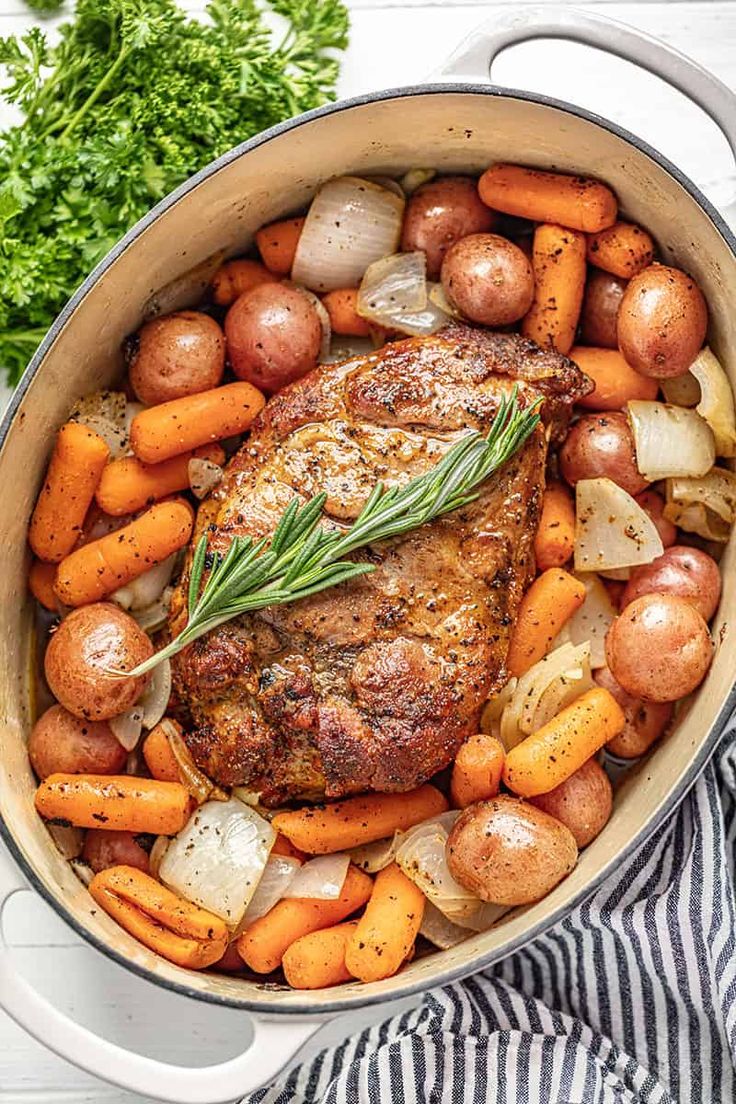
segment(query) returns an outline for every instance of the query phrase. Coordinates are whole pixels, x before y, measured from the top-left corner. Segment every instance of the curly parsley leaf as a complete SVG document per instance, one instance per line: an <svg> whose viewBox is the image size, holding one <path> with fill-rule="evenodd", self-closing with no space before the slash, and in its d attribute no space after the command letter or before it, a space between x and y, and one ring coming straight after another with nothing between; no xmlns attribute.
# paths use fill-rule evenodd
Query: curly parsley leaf
<svg viewBox="0 0 736 1104"><path fill-rule="evenodd" d="M205 23L189 18L173 0L78 0L74 17L59 28L59 43L51 47L40 29L0 40L1 95L21 120L0 134L0 362L11 384L16 382L46 329L70 295L116 240L164 195L208 162L269 125L334 99L339 51L347 46L348 18L342 0L272 0L266 5L249 0L210 0Z"/></svg>

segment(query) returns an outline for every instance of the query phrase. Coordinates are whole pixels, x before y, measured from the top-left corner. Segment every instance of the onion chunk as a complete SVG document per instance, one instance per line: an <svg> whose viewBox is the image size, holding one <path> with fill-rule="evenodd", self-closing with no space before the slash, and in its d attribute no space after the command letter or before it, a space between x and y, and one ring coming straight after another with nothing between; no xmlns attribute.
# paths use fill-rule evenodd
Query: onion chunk
<svg viewBox="0 0 736 1104"><path fill-rule="evenodd" d="M358 285L369 265L396 250L400 236L405 200L386 188L374 182L352 176L344 176L330 181L322 186L312 201L297 247L291 276L294 281L314 291L321 292Z"/></svg>
<svg viewBox="0 0 736 1104"><path fill-rule="evenodd" d="M728 540L732 526L736 518L736 473L720 467L714 467L702 478L675 478L667 480L666 491L667 500L663 512L665 517L684 530L695 533L706 539L721 542Z"/></svg>
<svg viewBox="0 0 736 1104"><path fill-rule="evenodd" d="M164 883L187 899L220 917L231 927L237 926L255 892L266 865L276 834L270 824L249 807L235 798L225 802L209 801L199 807L182 830L171 842L161 862L158 874Z"/></svg>
<svg viewBox="0 0 736 1104"><path fill-rule="evenodd" d="M608 478L578 480L576 487L576 523L574 561L576 571L589 572L626 567L649 563L665 550L656 527L648 515L629 494Z"/></svg>
<svg viewBox="0 0 736 1104"><path fill-rule="evenodd" d="M627 404L635 445L637 467L642 476L651 482L674 476L702 476L714 465L716 453L714 435L706 420L695 410L652 401L634 400Z"/></svg>
<svg viewBox="0 0 736 1104"><path fill-rule="evenodd" d="M566 625L570 641L577 645L587 642L590 647L590 668L595 669L606 666L605 645L605 638L609 628L618 613L605 587L596 574L592 573L580 574L580 579L586 587L586 597L584 602L575 612Z"/></svg>
<svg viewBox="0 0 736 1104"><path fill-rule="evenodd" d="M577 645L564 643L546 655L519 678L513 693L502 713L499 736L507 751L547 723L563 709L582 694L593 687L590 661L591 647L587 640Z"/></svg>
<svg viewBox="0 0 736 1104"><path fill-rule="evenodd" d="M709 424L714 437L717 456L731 458L736 456L736 414L732 389L723 367L707 345L699 354L689 370L700 385L701 398L696 407L697 413Z"/></svg>
<svg viewBox="0 0 736 1104"><path fill-rule="evenodd" d="M349 855L344 852L314 857L302 865L289 886L285 895L289 897L322 900L337 900L342 890L350 860Z"/></svg>

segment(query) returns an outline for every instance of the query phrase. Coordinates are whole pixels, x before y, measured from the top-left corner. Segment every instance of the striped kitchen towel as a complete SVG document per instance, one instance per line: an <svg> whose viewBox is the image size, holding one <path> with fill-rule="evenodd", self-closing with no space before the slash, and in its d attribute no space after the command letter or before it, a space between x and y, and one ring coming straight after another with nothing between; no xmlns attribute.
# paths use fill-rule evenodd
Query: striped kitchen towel
<svg viewBox="0 0 736 1104"><path fill-rule="evenodd" d="M366 1031L297 1068L279 1082L250 1096L248 1104L353 1104L364 1101L373 1104L542 1104L730 1104L736 1100L736 963L734 885L736 818L736 725L733 721L717 755L673 816L637 852L630 863L560 924L519 952L484 973L427 994L415 1010Z"/></svg>

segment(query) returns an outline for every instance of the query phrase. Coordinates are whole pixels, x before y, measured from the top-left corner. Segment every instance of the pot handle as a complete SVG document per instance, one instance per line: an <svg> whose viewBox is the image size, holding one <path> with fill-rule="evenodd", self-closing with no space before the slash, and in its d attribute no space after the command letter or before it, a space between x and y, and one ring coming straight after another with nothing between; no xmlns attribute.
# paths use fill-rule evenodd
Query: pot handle
<svg viewBox="0 0 736 1104"><path fill-rule="evenodd" d="M247 1050L233 1059L206 1067L185 1067L173 1065L131 1052L102 1038L70 1019L35 991L13 966L10 949L4 939L2 919L5 905L15 893L29 890L0 842L0 1007L35 1039L67 1061L106 1081L126 1090L173 1104L222 1104L247 1094L273 1078L321 1025L320 1021L266 1020L252 1015L253 1038Z"/></svg>
<svg viewBox="0 0 736 1104"><path fill-rule="evenodd" d="M510 46L537 39L564 39L597 48L631 62L668 82L701 107L720 127L736 159L736 95L719 79L698 63L667 44L643 32L602 16L565 7L553 8L528 6L521 7L483 23L466 38L442 66L431 75L430 81L457 79L487 81L490 77L490 68L499 53Z"/></svg>

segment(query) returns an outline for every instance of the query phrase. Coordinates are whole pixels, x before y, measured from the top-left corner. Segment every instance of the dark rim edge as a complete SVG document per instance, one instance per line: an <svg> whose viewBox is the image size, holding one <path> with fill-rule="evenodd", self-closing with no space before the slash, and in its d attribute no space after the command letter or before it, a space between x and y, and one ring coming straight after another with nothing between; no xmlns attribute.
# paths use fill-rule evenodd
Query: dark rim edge
<svg viewBox="0 0 736 1104"><path fill-rule="evenodd" d="M557 109L592 123L626 141L666 171L699 205L736 256L736 239L723 218L695 184L671 162L642 139L617 124L583 108L554 98L505 87L457 82L444 82L388 89L327 104L263 131L204 167L157 204L125 234L74 293L45 335L14 391L0 425L0 444L2 448L17 410L46 355L70 317L104 273L152 223L205 180L260 145L316 119L372 103L435 94L473 94L515 99ZM340 1012L402 998L427 990L427 979L409 982L400 993L367 995L365 999L336 1000L318 1009L307 1001L296 1001L286 1008L268 1003L268 994L258 1001L220 996L165 978L125 957L84 928L39 878L23 854L1 815L0 836L32 887L79 936L105 956L137 976L183 996L213 1004L274 1016L309 1016L326 1019ZM491 966L523 948L589 898L618 865L649 838L670 814L674 813L712 756L736 704L736 685L733 686L699 751L665 803L629 843L624 852L613 858L583 890L535 925L532 930L489 953L480 953L458 967L439 971L430 984L439 988Z"/></svg>

